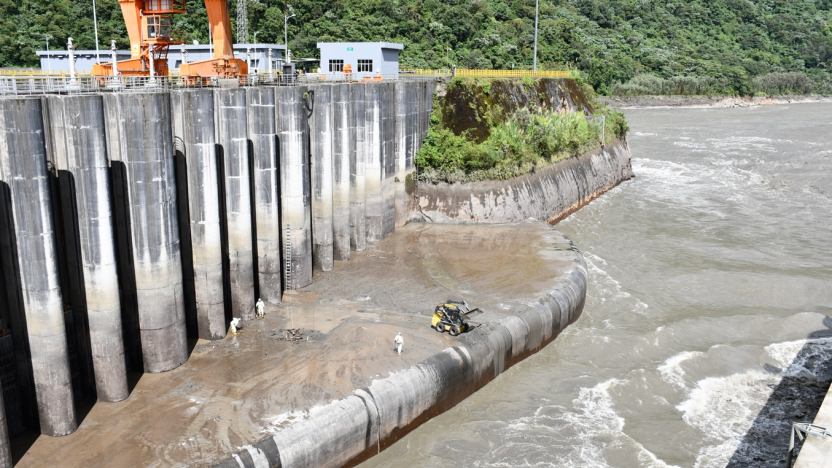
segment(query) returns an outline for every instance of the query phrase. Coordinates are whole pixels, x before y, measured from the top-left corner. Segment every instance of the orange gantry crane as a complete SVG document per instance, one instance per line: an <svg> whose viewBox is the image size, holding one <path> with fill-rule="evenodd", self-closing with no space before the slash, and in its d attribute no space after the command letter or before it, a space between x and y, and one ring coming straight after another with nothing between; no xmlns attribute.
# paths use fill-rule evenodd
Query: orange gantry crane
<svg viewBox="0 0 832 468"><path fill-rule="evenodd" d="M155 76L166 76L168 72L167 56L170 46L183 44L181 37L172 30L172 15L185 14L185 0L119 0L131 45L131 59L116 62L116 67L118 75L135 76L150 76L152 69ZM233 44L227 0L204 0L211 29L214 53L211 59L181 64L179 70L180 76L197 77L238 77L248 73L248 67L245 61L233 57ZM93 65L93 74L97 76L110 76L114 75L112 62Z"/></svg>

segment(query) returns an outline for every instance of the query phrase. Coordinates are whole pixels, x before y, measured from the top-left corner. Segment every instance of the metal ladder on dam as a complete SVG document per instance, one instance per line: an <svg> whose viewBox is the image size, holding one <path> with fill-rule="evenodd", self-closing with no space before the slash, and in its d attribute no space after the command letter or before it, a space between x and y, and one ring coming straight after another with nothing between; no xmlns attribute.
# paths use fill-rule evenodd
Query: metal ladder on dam
<svg viewBox="0 0 832 468"><path fill-rule="evenodd" d="M291 288L292 283L291 280L292 271L291 264L292 266L291 257L292 252L291 241L291 230L290 225L287 224L284 239L284 247L285 277L285 283L284 288L287 289Z"/></svg>

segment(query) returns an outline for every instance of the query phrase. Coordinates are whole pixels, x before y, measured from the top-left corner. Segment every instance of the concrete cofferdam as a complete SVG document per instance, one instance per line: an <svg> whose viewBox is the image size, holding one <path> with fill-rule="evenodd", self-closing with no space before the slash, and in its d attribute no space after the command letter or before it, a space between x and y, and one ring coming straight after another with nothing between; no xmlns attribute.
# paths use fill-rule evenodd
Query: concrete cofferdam
<svg viewBox="0 0 832 468"><path fill-rule="evenodd" d="M415 154L426 134L434 84L428 80L287 87L205 89L0 99L0 312L2 363L0 370L5 399L0 417L0 468L11 465L8 438L27 430L58 436L74 432L79 423L75 407L84 398L116 403L129 395L127 372L165 372L189 360L188 338L223 339L231 317L251 318L256 297L279 303L283 291L311 285L314 270L331 271L335 260L348 260L351 252L388 236L405 217L404 180L414 169Z"/></svg>

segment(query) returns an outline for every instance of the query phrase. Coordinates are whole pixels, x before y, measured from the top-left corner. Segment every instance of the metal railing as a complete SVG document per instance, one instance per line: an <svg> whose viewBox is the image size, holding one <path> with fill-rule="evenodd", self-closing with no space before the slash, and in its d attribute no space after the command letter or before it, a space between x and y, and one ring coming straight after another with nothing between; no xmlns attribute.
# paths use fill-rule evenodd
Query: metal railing
<svg viewBox="0 0 832 468"><path fill-rule="evenodd" d="M351 83L363 83L395 81L429 80L437 77L431 76L417 75L405 73L388 74L363 72L357 73L329 72L331 73L303 73L298 75L298 79L302 84L325 83L342 83L346 82Z"/></svg>
<svg viewBox="0 0 832 468"><path fill-rule="evenodd" d="M278 71L253 73L236 78L229 78L171 75L154 77L144 76L127 76L121 75L117 77L95 76L85 73L72 77L63 72L37 74L30 71L24 73L5 71L0 72L0 96L24 96L29 95L94 93L112 91L148 92L187 88L251 86L294 86L300 84L354 83L426 80L433 80L450 76L484 78L574 78L579 76L577 71L485 70L458 69L454 71L443 69L434 70L418 69L416 70L403 70L396 74L364 73L300 73L296 75L287 75Z"/></svg>
<svg viewBox="0 0 832 468"><path fill-rule="evenodd" d="M80 75L74 78L66 74L10 76L0 74L0 96L26 96L50 94L83 94L118 91L139 92L154 92L190 88L257 86L293 86L301 84L354 83L359 82L403 81L435 79L431 77L400 74L396 75L342 74L308 74L288 75L277 72L261 72L233 78L229 78L173 75L157 77L141 76L122 76L115 77Z"/></svg>
<svg viewBox="0 0 832 468"><path fill-rule="evenodd" d="M402 69L399 74L427 75L431 75L439 77L446 77L451 76L467 78L522 78L526 77L537 78L577 78L581 75L578 70L502 70L470 69L458 68L454 70L446 69Z"/></svg>

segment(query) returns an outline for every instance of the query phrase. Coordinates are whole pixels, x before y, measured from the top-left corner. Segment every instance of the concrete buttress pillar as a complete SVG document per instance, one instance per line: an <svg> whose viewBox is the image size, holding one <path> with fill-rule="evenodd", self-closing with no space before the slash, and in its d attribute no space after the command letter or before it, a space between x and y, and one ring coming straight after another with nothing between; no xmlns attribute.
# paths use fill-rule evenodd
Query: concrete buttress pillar
<svg viewBox="0 0 832 468"><path fill-rule="evenodd" d="M405 168L406 174L412 174L415 170L415 155L416 149L415 144L417 132L418 120L418 114L416 106L417 99L416 92L419 82L410 82L407 89L406 118L407 120L406 125L407 129L406 142L406 161Z"/></svg>
<svg viewBox="0 0 832 468"><path fill-rule="evenodd" d="M205 339L220 339L226 336L222 254L222 233L220 214L220 183L218 175L218 159L215 133L214 98L212 89L171 91L173 127L173 136L183 148L187 168L188 202L190 218L190 233L192 250L197 321L199 337Z"/></svg>
<svg viewBox="0 0 832 468"><path fill-rule="evenodd" d="M410 86L411 82L400 81L395 84L395 104L396 108L395 135L395 223L396 227L402 226L406 223L409 210L408 211L407 195L405 189L405 179L407 172L407 165L408 135L410 131L408 117L408 101L410 94Z"/></svg>
<svg viewBox="0 0 832 468"><path fill-rule="evenodd" d="M355 145L350 153L350 246L352 250L363 251L366 246L365 173L365 155L366 151L365 134L366 111L365 92L366 85L361 84L354 84L349 87L350 91L351 108L350 129L352 135L351 140Z"/></svg>
<svg viewBox="0 0 832 468"><path fill-rule="evenodd" d="M433 107L433 97L436 85L436 81L429 81L424 83L423 91L424 93L424 114L421 118L422 124L422 134L420 135L419 144L417 150L420 148L428 134L430 118Z"/></svg>
<svg viewBox="0 0 832 468"><path fill-rule="evenodd" d="M128 255L132 258L133 280L144 371L151 373L163 372L176 368L188 360L179 233L177 223L176 194L170 114L170 95L166 93L115 93L104 96L105 117L108 151L112 165L122 164L123 183L126 187L126 201L129 217Z"/></svg>
<svg viewBox="0 0 832 468"><path fill-rule="evenodd" d="M311 166L312 210L312 241L313 269L320 271L332 271L333 267L333 135L333 103L332 96L333 86L329 85L311 86L309 91L312 108L310 119Z"/></svg>
<svg viewBox="0 0 832 468"><path fill-rule="evenodd" d="M228 239L229 271L233 316L248 320L255 318L254 309L255 300L254 293L253 246L252 237L248 134L247 123L246 89L221 89L215 91L215 103L217 140L223 149L226 227Z"/></svg>
<svg viewBox="0 0 832 468"><path fill-rule="evenodd" d="M281 222L285 289L299 289L312 283L311 192L309 160L309 139L307 114L310 107L306 102L307 87L275 87L276 123L279 142Z"/></svg>
<svg viewBox="0 0 832 468"><path fill-rule="evenodd" d="M78 241L82 263L83 294L89 326L89 337L98 401L120 402L129 396L127 381L118 276L117 270L108 160L104 124L103 97L94 95L81 96L49 96L48 101L51 129L51 148L60 178L71 178L77 210Z"/></svg>
<svg viewBox="0 0 832 468"><path fill-rule="evenodd" d="M282 293L281 264L279 174L277 139L275 117L275 93L272 87L252 87L247 89L247 104L248 132L252 148L254 198L257 262L260 296L264 301L275 304L280 302Z"/></svg>
<svg viewBox="0 0 832 468"><path fill-rule="evenodd" d="M60 436L76 431L77 425L73 396L62 298L59 284L55 236L47 169L47 160L42 101L38 99L0 99L0 181L9 186L15 230L16 246L19 258L19 274L31 353L33 374L41 431L45 435Z"/></svg>
<svg viewBox="0 0 832 468"><path fill-rule="evenodd" d="M396 157L395 147L396 131L396 100L394 82L381 83L382 135L382 192L383 206L382 229L382 238L385 238L394 232L396 219L395 195Z"/></svg>
<svg viewBox="0 0 832 468"><path fill-rule="evenodd" d="M425 83L421 82L417 82L414 88L414 111L416 115L416 124L414 130L415 135L416 151L420 148L420 144L422 140L425 127L423 120L425 113L425 107L424 103L425 93Z"/></svg>
<svg viewBox="0 0 832 468"><path fill-rule="evenodd" d="M8 430L5 413L5 409L2 390L0 392L0 468L12 468L13 464L12 461L12 457L10 449L10 443ZM2 388L2 382L0 382L0 391Z"/></svg>
<svg viewBox="0 0 832 468"><path fill-rule="evenodd" d="M334 259L342 261L350 259L350 191L351 173L350 168L351 154L355 149L354 136L350 130L351 120L350 84L337 84L332 87L333 93L333 118L334 122L333 145L333 241Z"/></svg>
<svg viewBox="0 0 832 468"><path fill-rule="evenodd" d="M381 87L381 83L370 83L365 85L365 184L366 242L375 242L383 239L383 203L382 192L383 166L383 157Z"/></svg>

